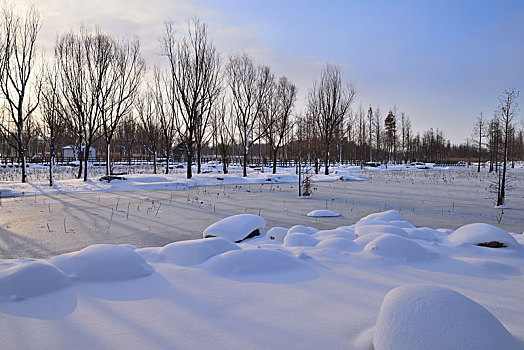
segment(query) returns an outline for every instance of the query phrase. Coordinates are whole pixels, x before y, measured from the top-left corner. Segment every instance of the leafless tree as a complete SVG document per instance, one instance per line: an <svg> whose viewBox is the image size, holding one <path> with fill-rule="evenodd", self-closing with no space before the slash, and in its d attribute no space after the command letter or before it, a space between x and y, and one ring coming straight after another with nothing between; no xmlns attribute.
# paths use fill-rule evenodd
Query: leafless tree
<svg viewBox="0 0 524 350"><path fill-rule="evenodd" d="M89 152L93 143L98 137L102 125L101 120L103 109L107 104L107 94L103 92L110 88L113 78L110 73L110 67L114 54L112 38L98 30L91 32L83 27L78 34L72 33L66 34L59 38L55 47L55 55L60 70L62 91L64 99L73 115L74 123L78 128L84 149L82 157L84 172L83 178L86 182L88 178L88 168Z"/></svg>
<svg viewBox="0 0 524 350"><path fill-rule="evenodd" d="M269 67L257 67L249 55L245 54L231 56L226 69L228 79L228 83L232 97L233 112L235 117L235 124L238 132L239 140L239 144L243 157L243 177L247 176L247 161L249 148L263 135L261 134L255 135L255 129L262 113L263 106L266 104L268 96L268 85L271 79L271 75Z"/></svg>
<svg viewBox="0 0 524 350"><path fill-rule="evenodd" d="M329 166L330 148L334 139L335 132L342 124L356 95L356 89L352 83L343 84L342 79L342 74L339 67L328 64L321 73L321 78L319 83L314 83L313 87L309 92L307 106L309 114L314 117L324 149L325 175L329 174Z"/></svg>
<svg viewBox="0 0 524 350"><path fill-rule="evenodd" d="M497 206L501 206L505 204L506 188L506 176L508 157L508 150L511 130L513 126L514 120L518 112L518 103L519 91L513 88L504 91L502 95L499 98L499 105L496 111L496 113L500 120L503 132L503 152L502 175L499 174L499 180L497 194Z"/></svg>
<svg viewBox="0 0 524 350"><path fill-rule="evenodd" d="M109 68L110 73L108 74L109 80L102 92L102 96L100 100L104 105L101 106L101 117L103 134L106 145L106 175L110 175L111 171L111 142L122 118L130 113L139 88L140 84L145 68L145 63L140 53L140 41L136 38L131 40L112 41L113 51Z"/></svg>
<svg viewBox="0 0 524 350"><path fill-rule="evenodd" d="M187 158L187 178L192 178L192 162L194 158L194 147L196 143L197 151L198 172L200 172L200 153L211 113L211 109L219 94L221 85L220 74L220 58L218 52L209 38L206 25L195 18L188 22L188 35L180 39L176 35L173 22L166 22L162 45L163 54L168 58L170 74L166 86L167 97L173 114L177 116L175 123L178 134L186 148Z"/></svg>
<svg viewBox="0 0 524 350"><path fill-rule="evenodd" d="M291 115L296 99L297 90L296 86L285 77L281 77L276 83L272 78L267 88L269 89L267 102L263 108L261 122L267 143L271 151L273 163L273 174L276 174L277 156L279 151L283 144L286 135L290 130L292 124L291 119Z"/></svg>
<svg viewBox="0 0 524 350"><path fill-rule="evenodd" d="M484 118L482 113L480 113L479 118L478 116L475 123L473 129L474 139L478 146L478 162L477 171L480 172L481 165L482 149L482 139L485 135L486 131L486 122Z"/></svg>
<svg viewBox="0 0 524 350"><path fill-rule="evenodd" d="M39 81L32 85L31 81L34 75L37 36L41 27L41 20L39 12L33 7L29 8L23 17L16 13L13 8L5 7L2 11L0 22L0 91L5 104L6 117L13 123L14 128L5 125L4 120L0 124L3 133L16 140L16 146L21 164L22 182L27 182L26 165L26 155L28 140L26 136L31 118L39 103L41 82Z"/></svg>
<svg viewBox="0 0 524 350"><path fill-rule="evenodd" d="M372 129L373 123L373 110L371 105L369 106L367 117L368 121L368 125L369 131L368 129L369 142L369 146L370 162L374 161L373 160L373 151L372 153L373 146L372 137L373 133ZM365 129L363 131L365 134Z"/></svg>
<svg viewBox="0 0 524 350"><path fill-rule="evenodd" d="M221 160L224 175L228 173L228 160L231 147L234 143L232 112L232 107L224 95L222 96L214 106L212 116L213 134L216 140L216 144Z"/></svg>
<svg viewBox="0 0 524 350"><path fill-rule="evenodd" d="M49 185L54 186L54 168L56 161L57 145L57 141L63 136L65 127L65 115L64 108L59 91L60 91L60 78L56 65L47 66L44 72L44 76L40 107L42 117L44 136L48 143L50 148L49 171Z"/></svg>
<svg viewBox="0 0 524 350"><path fill-rule="evenodd" d="M381 140L382 132L382 118L380 110L381 109L377 106L374 113L374 119L373 123L375 136L376 151L376 155L377 159L381 159L382 154L381 149L382 145L381 144L382 138Z"/></svg>
<svg viewBox="0 0 524 350"><path fill-rule="evenodd" d="M153 157L153 170L154 174L157 174L157 158L161 131L159 114L155 111L155 100L153 91L148 87L143 93L138 96L135 103L135 107L140 123L140 127L146 136L146 140L145 145L148 152Z"/></svg>

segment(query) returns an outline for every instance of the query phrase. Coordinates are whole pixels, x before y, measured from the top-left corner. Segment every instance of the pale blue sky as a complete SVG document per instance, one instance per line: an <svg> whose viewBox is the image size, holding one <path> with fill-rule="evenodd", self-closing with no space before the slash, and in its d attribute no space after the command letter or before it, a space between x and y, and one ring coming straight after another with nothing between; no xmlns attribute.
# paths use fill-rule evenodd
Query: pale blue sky
<svg viewBox="0 0 524 350"><path fill-rule="evenodd" d="M422 131L430 127L439 128L454 142L462 142L470 135L473 122L480 112L490 117L497 104L497 98L505 88L514 87L524 91L524 1L363 1L322 1L172 0L101 0L81 1L59 0L38 0L37 5L44 17L41 42L43 47L52 47L56 35L80 24L97 25L116 35L138 34L142 41L144 53L149 60L160 60L158 39L161 34L163 21L170 18L178 22L182 32L184 20L196 15L209 24L214 41L225 56L242 50L252 54L259 63L270 65L277 74L286 75L299 86L299 106L303 106L307 91L325 63L329 62L341 65L347 79L355 82L358 92L357 103L379 105L384 114L394 105L409 115L416 131ZM18 0L17 6L32 0Z"/></svg>

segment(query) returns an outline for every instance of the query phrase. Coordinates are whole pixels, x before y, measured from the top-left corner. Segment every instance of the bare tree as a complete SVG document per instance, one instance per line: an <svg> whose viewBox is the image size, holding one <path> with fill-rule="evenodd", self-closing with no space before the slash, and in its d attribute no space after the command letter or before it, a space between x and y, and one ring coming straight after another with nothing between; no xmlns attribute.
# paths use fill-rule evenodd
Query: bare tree
<svg viewBox="0 0 524 350"><path fill-rule="evenodd" d="M221 158L222 166L224 175L228 173L228 159L229 151L234 141L233 128L231 115L232 113L232 106L228 103L226 98L223 95L219 100L217 104L214 105L213 110L212 125L213 123L213 134L216 140L216 145Z"/></svg>
<svg viewBox="0 0 524 350"><path fill-rule="evenodd" d="M40 109L42 117L44 133L44 137L47 141L50 149L49 172L49 185L54 186L54 168L56 161L57 141L64 133L64 119L64 107L62 103L59 91L60 91L60 79L56 64L51 67L47 67L45 71L42 92L42 100L40 105Z"/></svg>
<svg viewBox="0 0 524 350"><path fill-rule="evenodd" d="M477 116L476 122L475 122L473 131L475 143L476 141L478 145L478 161L477 172L480 172L481 165L482 149L482 139L485 135L486 131L486 122L484 118L482 113L481 112L478 118Z"/></svg>
<svg viewBox="0 0 524 350"><path fill-rule="evenodd" d="M135 106L140 123L140 127L147 138L145 145L148 152L153 157L153 170L154 174L157 174L157 158L161 131L159 115L155 109L153 92L149 87L145 91L136 98Z"/></svg>
<svg viewBox="0 0 524 350"><path fill-rule="evenodd" d="M220 90L220 58L216 49L208 37L207 28L205 24L194 18L188 22L188 37L176 38L173 22L167 22L162 40L163 55L168 58L170 73L166 86L167 97L173 114L177 116L175 120L178 134L186 148L187 158L187 178L192 178L192 162L194 158L194 147L196 142L197 150L198 172L200 172L200 153L213 104L216 100Z"/></svg>
<svg viewBox="0 0 524 350"><path fill-rule="evenodd" d="M2 122L0 126L3 132L16 140L16 146L21 164L22 180L23 184L27 181L26 162L28 139L24 137L27 133L31 118L38 105L40 97L40 81L35 84L35 93L31 94L31 79L34 75L36 44L37 36L41 27L41 20L39 12L33 7L29 8L23 17L15 13L14 9L5 7L2 11L0 27L1 39L0 50L0 91L5 103L5 109L7 113L7 118L15 125L13 130ZM35 96L34 100L30 101L30 96Z"/></svg>
<svg viewBox="0 0 524 350"><path fill-rule="evenodd" d="M263 107L267 101L268 91L268 85L271 79L271 75L269 67L257 67L249 56L245 54L231 56L228 64L226 68L231 95L236 128L239 134L239 143L243 157L243 176L247 177L247 164L248 152L250 148L263 134L255 135L255 128L261 116Z"/></svg>
<svg viewBox="0 0 524 350"><path fill-rule="evenodd" d="M112 38L98 31L90 32L83 27L78 34L72 33L66 34L59 38L56 44L55 53L61 76L62 93L74 118L83 144L83 151L82 160L84 164L84 181L88 180L88 164L90 148L95 140L100 136L99 132L102 126L101 119L107 96L104 92L111 86L112 77L110 73L110 67L114 54Z"/></svg>
<svg viewBox="0 0 524 350"><path fill-rule="evenodd" d="M373 146L372 138L373 132L372 133L373 119L373 110L371 105L370 105L367 116L368 120L368 125L369 129L368 133L369 139L369 148L370 162L374 161L373 160L373 154L372 150ZM363 132L365 135L365 129L364 127ZM378 107L377 110L378 112Z"/></svg>
<svg viewBox="0 0 524 350"><path fill-rule="evenodd" d="M499 174L499 179L497 195L497 201L496 205L500 206L504 205L506 192L506 174L508 158L508 151L510 135L514 120L518 112L518 103L519 91L513 88L505 90L499 98L499 105L496 112L501 122L503 131L503 162L502 175Z"/></svg>
<svg viewBox="0 0 524 350"><path fill-rule="evenodd" d="M145 63L140 54L140 41L136 38L132 40L112 41L113 51L111 63L109 67L110 73L108 74L109 80L102 92L102 96L100 100L104 105L100 106L103 136L106 144L106 175L110 175L111 171L111 142L122 118L130 113L139 88L140 84L145 68Z"/></svg>
<svg viewBox="0 0 524 350"><path fill-rule="evenodd" d="M378 106L377 106L374 113L374 121L373 123L375 136L376 152L376 156L380 161L382 153L381 150L382 122L382 118L380 110Z"/></svg>
<svg viewBox="0 0 524 350"><path fill-rule="evenodd" d="M276 174L277 158L278 153L283 143L286 135L290 130L291 124L291 115L296 99L297 90L296 86L289 81L286 77L281 77L278 82L271 81L269 85L268 101L262 110L262 115L261 122L264 131L267 144L270 148L273 162L273 174Z"/></svg>
<svg viewBox="0 0 524 350"><path fill-rule="evenodd" d="M347 114L356 94L355 86L350 83L343 85L342 78L342 74L339 67L328 64L321 73L321 78L319 83L314 83L313 87L309 92L307 105L308 113L315 119L324 149L325 175L329 175L329 164L330 150L334 137L335 133L341 126Z"/></svg>

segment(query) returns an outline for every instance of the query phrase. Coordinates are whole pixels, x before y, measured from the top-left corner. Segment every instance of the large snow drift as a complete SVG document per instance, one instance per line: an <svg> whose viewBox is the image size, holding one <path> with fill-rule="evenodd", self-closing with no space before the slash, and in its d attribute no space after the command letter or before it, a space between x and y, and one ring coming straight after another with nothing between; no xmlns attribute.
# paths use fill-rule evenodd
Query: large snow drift
<svg viewBox="0 0 524 350"><path fill-rule="evenodd" d="M160 251L161 257L165 260L179 265L188 266L199 264L216 255L232 250L236 250L240 249L238 246L229 240L221 237L215 237L202 240L203 239L175 242L164 246Z"/></svg>
<svg viewBox="0 0 524 350"><path fill-rule="evenodd" d="M514 338L494 316L482 306L470 299L448 288L426 285L406 285L395 288L387 294L381 306L373 338L373 343L376 350L428 350L435 349L458 350L503 349L508 350L520 348Z"/></svg>

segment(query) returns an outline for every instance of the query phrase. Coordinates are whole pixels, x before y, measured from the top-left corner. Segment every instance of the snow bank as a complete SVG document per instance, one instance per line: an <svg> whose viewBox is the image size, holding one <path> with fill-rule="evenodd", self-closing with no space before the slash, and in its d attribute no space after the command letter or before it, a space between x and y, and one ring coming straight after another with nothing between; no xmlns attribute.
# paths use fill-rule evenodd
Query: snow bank
<svg viewBox="0 0 524 350"><path fill-rule="evenodd" d="M30 297L42 295L62 289L69 285L69 281L67 277L63 272L53 265L43 261L35 261L37 260L20 263L0 270L0 299L9 298L13 300L21 300Z"/></svg>
<svg viewBox="0 0 524 350"><path fill-rule="evenodd" d="M322 241L315 247L321 249L336 250L343 251L352 251L352 252L360 250L362 248L352 240L344 238L336 237L334 238L330 238Z"/></svg>
<svg viewBox="0 0 524 350"><path fill-rule="evenodd" d="M404 230L407 234L409 238L423 240L431 242L435 241L437 236L439 235L439 232L433 229L425 227L420 227L422 228L405 228Z"/></svg>
<svg viewBox="0 0 524 350"><path fill-rule="evenodd" d="M416 227L412 224L404 220L397 220L389 221L378 219L360 219L355 225L355 227L369 225L386 225L395 226L401 228L414 228Z"/></svg>
<svg viewBox="0 0 524 350"><path fill-rule="evenodd" d="M215 237L213 238L174 242L163 247L160 251L160 255L163 259L178 265L187 266L196 265L202 263L211 257L228 251L241 249L238 246L229 240L221 237Z"/></svg>
<svg viewBox="0 0 524 350"><path fill-rule="evenodd" d="M395 288L386 295L381 306L373 338L373 342L375 350L445 349L449 350L456 349L515 349L519 348L514 338L498 320L486 309L472 300L452 290L441 287L425 285L408 285Z"/></svg>
<svg viewBox="0 0 524 350"><path fill-rule="evenodd" d="M389 210L384 212L374 213L370 214L365 217L361 218L364 219L369 219L378 220L376 219L387 221L397 221L395 220L403 221L405 220L399 212L395 210Z"/></svg>
<svg viewBox="0 0 524 350"><path fill-rule="evenodd" d="M76 252L60 255L50 259L51 263L58 267L67 274L82 281L103 282L134 279L150 275L153 271L152 267L145 261L141 255L125 246L112 245L108 244L95 244Z"/></svg>
<svg viewBox="0 0 524 350"><path fill-rule="evenodd" d="M433 254L411 240L391 234L384 234L365 245L365 251L374 253L383 257L410 261L431 258Z"/></svg>
<svg viewBox="0 0 524 350"><path fill-rule="evenodd" d="M249 237L258 235L260 229L266 226L266 222L261 216L250 214L238 214L223 219L211 225L204 230L203 235L204 238L213 237L222 237L233 242L239 242Z"/></svg>
<svg viewBox="0 0 524 350"><path fill-rule="evenodd" d="M329 210L313 210L306 215L309 217L337 217L341 215L339 214Z"/></svg>
<svg viewBox="0 0 524 350"><path fill-rule="evenodd" d="M291 256L275 250L263 249L253 249L249 250L235 250L224 253L211 258L201 265L205 269L217 275L235 280L277 283L291 283L314 278L316 275L305 263Z"/></svg>
<svg viewBox="0 0 524 350"><path fill-rule="evenodd" d="M310 235L315 233L319 231L318 230L314 228L305 226L303 225L294 225L288 230L288 234L293 233L303 233L308 234Z"/></svg>
<svg viewBox="0 0 524 350"><path fill-rule="evenodd" d="M318 239L342 238L353 240L357 237L356 236L353 230L351 230L339 227L339 228L334 229L330 230L322 230L318 231L316 235Z"/></svg>
<svg viewBox="0 0 524 350"><path fill-rule="evenodd" d="M448 236L449 241L458 244L474 244L476 245L493 242L498 242L503 244L506 246L515 248L520 247L519 243L509 234L505 231L492 225L481 223L474 223L472 224L464 225Z"/></svg>

